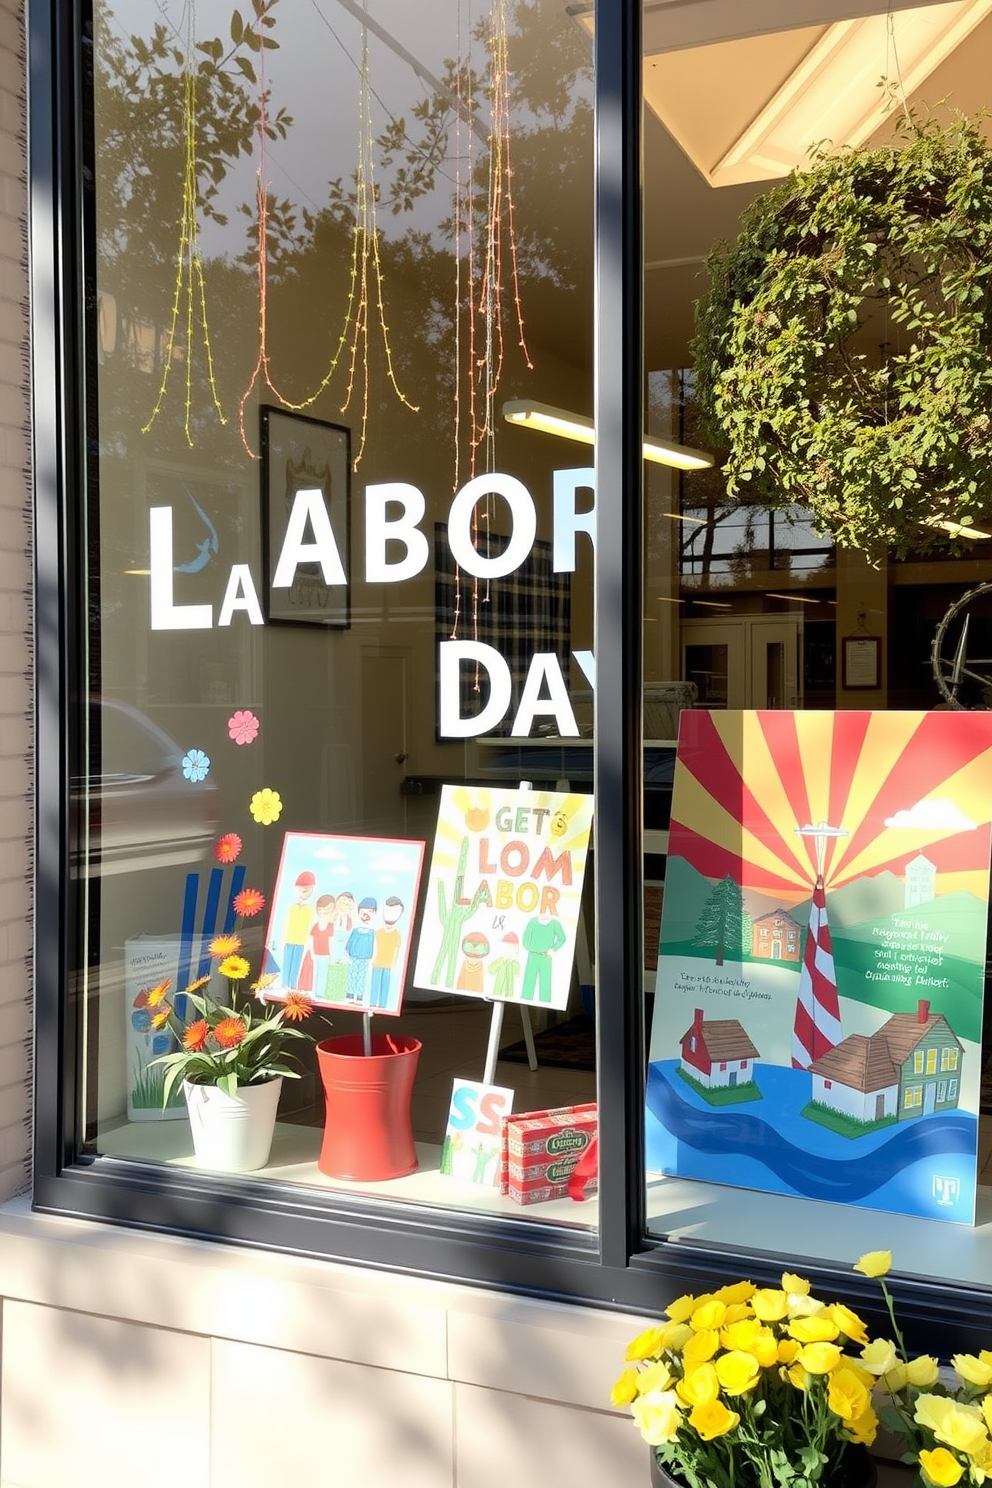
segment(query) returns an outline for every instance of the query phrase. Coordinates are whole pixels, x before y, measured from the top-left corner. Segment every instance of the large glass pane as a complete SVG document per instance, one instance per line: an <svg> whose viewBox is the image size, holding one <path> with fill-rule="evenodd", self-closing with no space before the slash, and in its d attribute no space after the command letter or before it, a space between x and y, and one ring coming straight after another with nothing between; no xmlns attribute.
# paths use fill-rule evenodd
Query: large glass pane
<svg viewBox="0 0 992 1488"><path fill-rule="evenodd" d="M87 546L87 774L75 782L78 921L84 928L80 1118L86 1151L145 1161L194 1164L182 1095L163 1111L161 1055L198 1040L196 996L227 996L216 937L236 936L236 1010L264 1011L249 985L269 976L268 996L297 992L316 1005L300 1026L320 1039L352 1035L368 1083L365 1032L378 1059L419 1042L407 1150L401 1097L372 1090L334 1119L334 1134L364 1141L376 1099L384 1167L397 1176L369 1182L340 1151L319 1166L326 1105L312 1047L298 1043L300 1079L284 1079L267 1176L329 1190L349 1187L434 1204L588 1225L596 1210L563 1197L567 1162L508 1196L499 1192L498 1115L586 1105L595 1099L588 884L580 900L592 745L591 458L580 421L591 413L592 82L590 36L550 0L319 0L251 0L101 0L95 7L95 286L89 440L95 478ZM508 1096L464 1096L441 1158L455 1080L498 1085ZM442 801L448 880L428 890L428 870ZM525 780L534 808L500 801ZM580 419L572 428L537 417L546 408Z"/></svg>
<svg viewBox="0 0 992 1488"><path fill-rule="evenodd" d="M929 153L939 182L948 157L990 159L987 105L992 23L982 12L927 5L867 16L848 0L821 6L818 25L797 27L782 0L779 27L746 36L703 6L644 3L646 403L649 431L701 451L711 463L674 472L648 466L644 708L661 681L682 686L682 760L669 748L661 837L645 843L645 883L665 908L660 956L652 924L646 949L648 1213L650 1234L846 1262L885 1239L900 1270L987 1284L992 1247L992 1114L985 965L989 814L982 796L992 694L990 512L975 473L985 456L969 446L970 471L953 478L955 440L970 438L970 416L940 392L966 323L951 286L992 214L986 204L921 264L897 233L941 232L957 210L936 186L925 206L900 196L912 151ZM851 172L874 160L875 183L823 189L814 214L805 183ZM920 838L921 802L930 796L958 803L959 815ZM851 312L813 328L815 308L849 293ZM951 867L966 829L975 848L968 882ZM990 307L975 294L974 308L986 366ZM947 361L935 382L924 368L938 343ZM872 213L886 192L890 216L881 234ZM834 444L839 408L851 422ZM977 760L971 787L958 771ZM884 466L902 438L905 458Z"/></svg>

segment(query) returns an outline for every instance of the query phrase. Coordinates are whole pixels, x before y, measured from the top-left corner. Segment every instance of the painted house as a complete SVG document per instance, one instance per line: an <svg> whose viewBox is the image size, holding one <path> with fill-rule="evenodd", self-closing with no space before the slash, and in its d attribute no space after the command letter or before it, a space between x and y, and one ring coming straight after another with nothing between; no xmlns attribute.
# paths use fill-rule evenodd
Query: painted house
<svg viewBox="0 0 992 1488"><path fill-rule="evenodd" d="M691 1028L681 1038L681 1066L689 1077L708 1088L729 1087L751 1082L754 1077L754 1063L759 1053L738 1019L705 1020L702 1009L696 1008Z"/></svg>
<svg viewBox="0 0 992 1488"><path fill-rule="evenodd" d="M850 1035L810 1065L813 1101L831 1108L858 1121L868 1123L892 1117L900 1120L958 1107L963 1046L942 1014L931 1012L929 1001L920 999L916 1012L895 1014L871 1036Z"/></svg>
<svg viewBox="0 0 992 1488"><path fill-rule="evenodd" d="M754 920L752 924L752 956L797 962L800 958L801 938L801 925L782 908L778 908Z"/></svg>

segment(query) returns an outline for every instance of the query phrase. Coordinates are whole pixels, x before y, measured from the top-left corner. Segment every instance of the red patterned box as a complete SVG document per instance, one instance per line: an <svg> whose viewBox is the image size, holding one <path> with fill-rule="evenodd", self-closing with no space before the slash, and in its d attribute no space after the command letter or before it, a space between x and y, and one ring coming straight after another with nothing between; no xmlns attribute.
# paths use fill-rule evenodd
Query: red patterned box
<svg viewBox="0 0 992 1488"><path fill-rule="evenodd" d="M514 1115L504 1118L502 1128L500 1190L522 1206L567 1196L568 1180L577 1162L597 1135L597 1106L591 1103ZM595 1187L595 1183L587 1185L587 1192Z"/></svg>

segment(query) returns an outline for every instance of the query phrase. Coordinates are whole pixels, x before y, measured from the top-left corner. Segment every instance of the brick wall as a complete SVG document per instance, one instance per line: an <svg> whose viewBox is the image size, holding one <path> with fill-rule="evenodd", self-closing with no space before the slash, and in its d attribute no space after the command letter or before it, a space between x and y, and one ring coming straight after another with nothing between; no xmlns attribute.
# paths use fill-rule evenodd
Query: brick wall
<svg viewBox="0 0 992 1488"><path fill-rule="evenodd" d="M32 722L31 592L32 588L29 418L25 42L23 0L0 0L0 1199L25 1189L30 1175L31 994Z"/></svg>

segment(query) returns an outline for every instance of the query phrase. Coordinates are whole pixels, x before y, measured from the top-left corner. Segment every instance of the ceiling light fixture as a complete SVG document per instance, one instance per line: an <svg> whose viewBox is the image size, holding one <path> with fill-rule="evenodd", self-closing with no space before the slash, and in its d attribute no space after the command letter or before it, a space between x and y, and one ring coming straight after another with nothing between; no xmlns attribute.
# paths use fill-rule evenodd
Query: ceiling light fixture
<svg viewBox="0 0 992 1488"><path fill-rule="evenodd" d="M592 419L532 400L512 400L503 404L503 417L507 422L531 428L589 445L595 441L595 427ZM704 451L653 436L645 436L643 443L643 459L670 467L685 470L711 468L715 462L712 455Z"/></svg>
<svg viewBox="0 0 992 1488"><path fill-rule="evenodd" d="M807 604L818 604L822 601L816 598L802 596L794 594L787 594L768 591L767 597L779 598L790 603L795 602Z"/></svg>
<svg viewBox="0 0 992 1488"><path fill-rule="evenodd" d="M946 3L835 22L826 31L708 175L714 186L783 177L792 169L807 164L810 146L827 139L836 148L862 146L892 114L891 100L877 82L893 52L898 59L900 93L908 99L992 10L992 0L952 0ZM891 21L892 37L886 33Z"/></svg>

